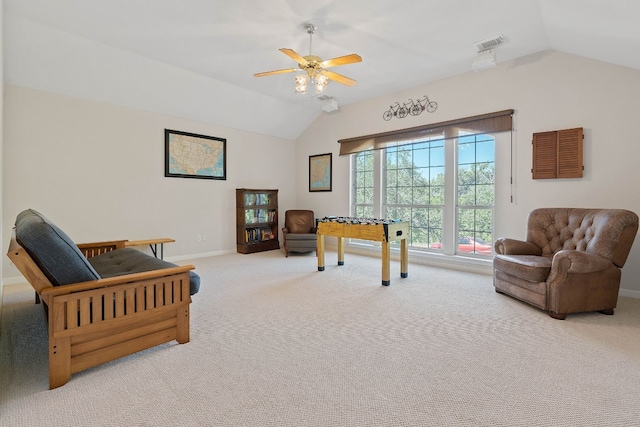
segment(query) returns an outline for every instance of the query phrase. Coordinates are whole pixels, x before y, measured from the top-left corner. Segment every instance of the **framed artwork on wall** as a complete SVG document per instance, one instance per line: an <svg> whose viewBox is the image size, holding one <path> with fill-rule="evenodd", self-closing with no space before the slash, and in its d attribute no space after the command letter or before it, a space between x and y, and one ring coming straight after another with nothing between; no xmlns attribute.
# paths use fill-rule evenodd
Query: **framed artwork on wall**
<svg viewBox="0 0 640 427"><path fill-rule="evenodd" d="M165 177L197 178L204 179L226 180L226 139L173 130L165 129Z"/></svg>
<svg viewBox="0 0 640 427"><path fill-rule="evenodd" d="M311 192L332 191L332 153L327 153L325 154L315 155L309 156L309 191Z"/></svg>

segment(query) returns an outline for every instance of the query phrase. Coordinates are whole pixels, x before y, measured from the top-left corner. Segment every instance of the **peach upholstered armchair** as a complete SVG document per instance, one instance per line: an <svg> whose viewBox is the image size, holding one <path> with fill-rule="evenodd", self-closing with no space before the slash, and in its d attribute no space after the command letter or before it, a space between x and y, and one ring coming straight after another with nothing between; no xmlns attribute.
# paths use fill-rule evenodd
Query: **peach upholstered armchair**
<svg viewBox="0 0 640 427"><path fill-rule="evenodd" d="M313 210L287 210L285 213L285 223L283 231L285 254L287 258L290 252L308 253L317 250L317 241L315 217Z"/></svg>
<svg viewBox="0 0 640 427"><path fill-rule="evenodd" d="M638 216L630 211L619 209L543 208L532 211L528 218L526 241L504 238L495 241L494 272L494 284L496 292L507 294L549 312L551 317L563 320L568 313L598 311L612 316L617 303L622 268L626 261L638 229Z"/></svg>

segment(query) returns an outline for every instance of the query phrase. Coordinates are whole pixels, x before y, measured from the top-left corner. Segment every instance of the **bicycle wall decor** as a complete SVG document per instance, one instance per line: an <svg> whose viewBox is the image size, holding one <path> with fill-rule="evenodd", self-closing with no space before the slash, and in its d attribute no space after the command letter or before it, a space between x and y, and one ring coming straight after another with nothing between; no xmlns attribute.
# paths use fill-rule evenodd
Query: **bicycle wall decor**
<svg viewBox="0 0 640 427"><path fill-rule="evenodd" d="M424 97L416 100L410 99L408 103L403 103L402 105L398 102L388 108L389 109L383 113L383 119L388 122L392 117L403 118L407 117L409 115L416 116L420 114L425 110L432 114L437 108L438 104L434 101L430 101L426 94Z"/></svg>

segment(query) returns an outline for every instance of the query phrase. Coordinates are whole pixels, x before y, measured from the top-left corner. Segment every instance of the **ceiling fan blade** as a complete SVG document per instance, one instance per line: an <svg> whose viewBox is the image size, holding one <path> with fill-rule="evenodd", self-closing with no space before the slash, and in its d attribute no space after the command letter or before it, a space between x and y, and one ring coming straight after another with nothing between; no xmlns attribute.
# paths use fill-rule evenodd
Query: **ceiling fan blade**
<svg viewBox="0 0 640 427"><path fill-rule="evenodd" d="M306 66L308 65L308 61L303 57L294 51L295 50L284 48L279 49L279 50L296 61L297 62L302 66Z"/></svg>
<svg viewBox="0 0 640 427"><path fill-rule="evenodd" d="M321 65L323 68L327 68L342 65L359 62L363 61L359 55L355 54L351 54L327 60L322 62Z"/></svg>
<svg viewBox="0 0 640 427"><path fill-rule="evenodd" d="M284 69L258 73L254 74L254 77L260 77L278 74L293 72L298 71L298 69L292 68L290 69Z"/></svg>
<svg viewBox="0 0 640 427"><path fill-rule="evenodd" d="M355 80L334 72L326 70L322 71L329 79L348 86L352 86L356 84L356 80Z"/></svg>

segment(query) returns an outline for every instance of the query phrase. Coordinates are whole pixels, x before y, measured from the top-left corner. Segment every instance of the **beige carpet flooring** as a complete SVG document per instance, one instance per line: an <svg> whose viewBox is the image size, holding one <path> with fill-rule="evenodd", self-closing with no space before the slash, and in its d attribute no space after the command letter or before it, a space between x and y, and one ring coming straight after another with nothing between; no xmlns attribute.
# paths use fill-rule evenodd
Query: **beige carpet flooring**
<svg viewBox="0 0 640 427"><path fill-rule="evenodd" d="M68 385L48 391L46 327L40 308L33 304L33 291L26 285L5 286L1 330L0 426L627 426L640 425L640 300L620 298L614 317L597 313L569 315L566 321L552 320L547 314L492 290L492 277L411 264L408 279L400 279L398 262L392 262L392 286L381 287L380 259L347 254L345 267L335 265L336 253L327 254L327 271L318 272L314 255L284 257L280 250L250 255L235 254L194 260L203 283L191 306L191 342L183 345L167 344L73 375Z"/></svg>

